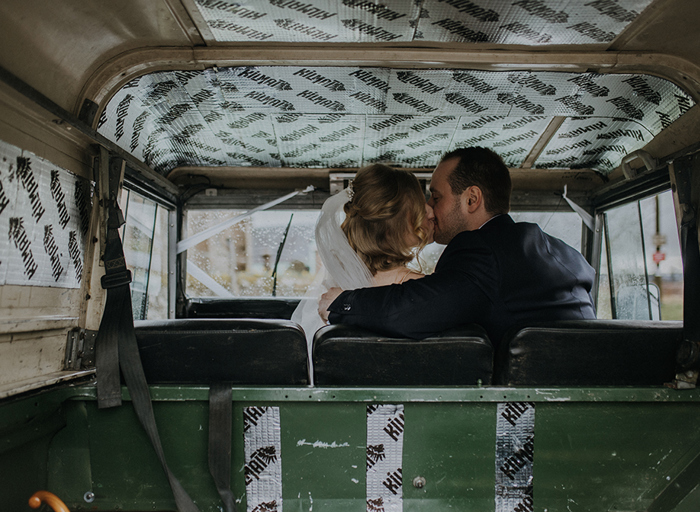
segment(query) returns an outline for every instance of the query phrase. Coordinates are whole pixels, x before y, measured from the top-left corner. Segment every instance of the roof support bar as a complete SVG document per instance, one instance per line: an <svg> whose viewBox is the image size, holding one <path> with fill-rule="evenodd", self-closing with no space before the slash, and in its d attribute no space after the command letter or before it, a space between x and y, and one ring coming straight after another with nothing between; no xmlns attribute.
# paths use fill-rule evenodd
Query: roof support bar
<svg viewBox="0 0 700 512"><path fill-rule="evenodd" d="M526 158L521 165L521 168L530 169L541 153L566 119L566 116L557 116L552 118L552 119L547 127L533 146Z"/></svg>
<svg viewBox="0 0 700 512"><path fill-rule="evenodd" d="M268 209L289 199L299 194L307 193L314 190L314 186L309 186L303 190L298 190L288 194L236 216L205 230L177 243L177 254L181 253L242 220L256 212Z"/></svg>

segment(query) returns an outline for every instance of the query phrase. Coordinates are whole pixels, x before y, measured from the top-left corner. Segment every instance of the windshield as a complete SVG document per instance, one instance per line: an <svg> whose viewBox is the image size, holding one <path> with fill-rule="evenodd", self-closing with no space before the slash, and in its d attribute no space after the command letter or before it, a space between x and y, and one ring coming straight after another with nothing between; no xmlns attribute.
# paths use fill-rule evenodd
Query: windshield
<svg viewBox="0 0 700 512"><path fill-rule="evenodd" d="M187 267L186 294L190 297L301 297L317 276L321 263L317 253L314 232L319 211L274 210L257 212L194 246L187 250ZM538 223L548 234L559 238L580 251L582 223L577 214L572 212L513 212L513 220ZM187 214L187 237L245 213L241 210L189 210ZM433 242L409 266L424 273L432 272L444 246Z"/></svg>

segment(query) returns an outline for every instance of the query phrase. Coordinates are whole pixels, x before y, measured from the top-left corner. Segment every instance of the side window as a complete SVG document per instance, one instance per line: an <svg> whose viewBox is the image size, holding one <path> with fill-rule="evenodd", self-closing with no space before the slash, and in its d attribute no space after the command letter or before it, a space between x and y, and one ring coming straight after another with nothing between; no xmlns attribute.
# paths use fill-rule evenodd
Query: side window
<svg viewBox="0 0 700 512"><path fill-rule="evenodd" d="M123 190L121 203L126 223L122 229L123 247L127 266L132 272L131 292L133 315L135 320L167 318L168 305L167 266L168 231L167 226L168 211L153 201L142 196L133 191Z"/></svg>
<svg viewBox="0 0 700 512"><path fill-rule="evenodd" d="M599 275L598 318L647 320L671 320L682 319L682 266L680 262L680 250L671 194L664 194L608 210L604 214L603 251Z"/></svg>
<svg viewBox="0 0 700 512"><path fill-rule="evenodd" d="M653 197L645 199L640 202L645 240L645 249L650 283L658 290L660 302L661 320L683 320L683 268L677 222L672 192L668 191Z"/></svg>
<svg viewBox="0 0 700 512"><path fill-rule="evenodd" d="M658 304L652 304L653 300L649 290L640 210L639 203L635 202L607 211L604 215L605 231L612 310L615 318L624 319L650 320L656 316L652 313L658 310Z"/></svg>

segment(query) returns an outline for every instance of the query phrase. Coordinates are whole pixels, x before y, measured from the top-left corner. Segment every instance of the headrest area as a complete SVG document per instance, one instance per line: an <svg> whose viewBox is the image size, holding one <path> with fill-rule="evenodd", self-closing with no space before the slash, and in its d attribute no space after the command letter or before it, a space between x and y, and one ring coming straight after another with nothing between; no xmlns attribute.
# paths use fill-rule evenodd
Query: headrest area
<svg viewBox="0 0 700 512"><path fill-rule="evenodd" d="M235 319L290 319L292 314L298 305L300 298L281 298L277 297L251 298L225 298L188 298L185 303L184 314L185 318L221 318Z"/></svg>
<svg viewBox="0 0 700 512"><path fill-rule="evenodd" d="M492 374L493 347L483 328L475 325L447 331L438 335L421 340L382 337L369 331L353 326L339 324L324 327L316 333L313 344L314 382L316 386L335 385L380 386L439 386L456 385L471 386L490 383Z"/></svg>
<svg viewBox="0 0 700 512"><path fill-rule="evenodd" d="M283 320L240 319L176 319L159 321L135 321L135 331L146 378L149 384L197 384L208 385L214 382L229 382L233 385L309 385L309 376L306 340L303 332L294 322Z"/></svg>
<svg viewBox="0 0 700 512"><path fill-rule="evenodd" d="M535 324L511 330L505 335L495 361L494 381L497 385L512 386L630 386L662 385L675 377L676 354L683 337L683 322L667 321L600 320L569 320Z"/></svg>

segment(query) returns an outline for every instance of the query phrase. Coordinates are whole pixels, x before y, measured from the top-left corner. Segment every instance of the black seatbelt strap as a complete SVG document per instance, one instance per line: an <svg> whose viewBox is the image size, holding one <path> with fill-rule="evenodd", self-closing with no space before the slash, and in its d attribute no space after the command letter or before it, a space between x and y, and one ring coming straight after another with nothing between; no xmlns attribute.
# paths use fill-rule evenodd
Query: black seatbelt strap
<svg viewBox="0 0 700 512"><path fill-rule="evenodd" d="M102 286L106 291L106 301L102 318L96 340L96 364L98 408L107 408L121 405L121 389L119 369L119 341L127 328L123 302L128 301L128 308L131 312L130 293L131 272L126 269L118 229L109 228L104 256L105 264L105 274L102 278ZM110 223L112 218L116 218L116 214L110 216ZM116 240L109 239L116 236ZM118 269L124 268L125 272Z"/></svg>
<svg viewBox="0 0 700 512"><path fill-rule="evenodd" d="M209 433L208 454L209 468L224 506L224 512L236 512L234 496L230 484L231 480L232 422L232 391L230 383L217 383L211 385L209 400Z"/></svg>
<svg viewBox="0 0 700 512"><path fill-rule="evenodd" d="M96 363L98 407L103 408L121 405L121 391L119 377L120 368L130 395L134 409L154 448L169 482L179 512L198 512L197 508L180 483L168 467L157 430L150 394L141 362L134 330L130 289L131 273L127 268L118 229L125 221L116 199L119 186L120 173L110 172L109 189L107 234L104 256L105 274L102 278L102 287L106 289L107 299L96 341Z"/></svg>

